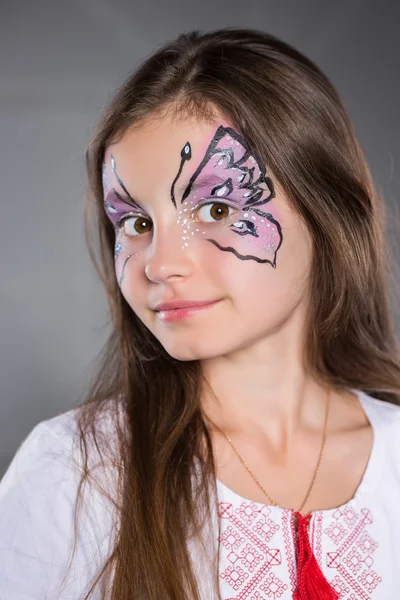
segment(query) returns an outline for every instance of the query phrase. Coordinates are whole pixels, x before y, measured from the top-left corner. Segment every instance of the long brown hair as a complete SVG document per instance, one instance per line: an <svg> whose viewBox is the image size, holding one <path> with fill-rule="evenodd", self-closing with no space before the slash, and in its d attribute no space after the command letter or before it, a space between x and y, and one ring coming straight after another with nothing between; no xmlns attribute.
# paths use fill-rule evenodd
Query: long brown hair
<svg viewBox="0 0 400 600"><path fill-rule="evenodd" d="M256 30L229 28L203 34L196 31L181 35L152 54L119 89L102 118L87 151L88 194L87 227L91 254L105 287L109 304L112 330L87 399L77 407L80 446L85 466L81 484L91 476L87 458L94 446L106 468L114 473L118 485L108 494L115 510L115 542L99 577L111 600L181 600L201 598L187 543L200 537L204 523L210 522L215 506L215 471L210 434L200 403L201 371L198 362L180 362L172 358L136 317L119 290L114 271L115 233L103 209L102 166L105 148L129 128L171 112L177 117L189 115L208 120L216 107L241 133L281 185L310 232L314 248L310 284L312 302L308 325L304 364L319 379L337 388L357 388L388 402L399 404L400 370L389 304L383 208L348 117L336 90L318 67L296 50L272 36ZM218 584L218 556L208 548L213 559L214 584ZM105 414L112 425L105 433L100 425Z"/></svg>

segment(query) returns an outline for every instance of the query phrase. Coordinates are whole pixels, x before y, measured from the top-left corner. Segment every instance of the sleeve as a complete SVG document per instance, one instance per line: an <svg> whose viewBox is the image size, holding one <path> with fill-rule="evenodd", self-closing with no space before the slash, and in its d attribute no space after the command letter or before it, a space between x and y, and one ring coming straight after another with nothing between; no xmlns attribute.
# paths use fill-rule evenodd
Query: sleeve
<svg viewBox="0 0 400 600"><path fill-rule="evenodd" d="M103 497L91 490L89 494L83 494L82 515L78 522L76 550L68 576L64 582L74 541L74 512L78 487L81 476L80 470L72 458L72 441L58 435L45 424L52 420L37 425L20 446L0 483L0 600L82 600L102 567L109 551L113 526L109 510ZM93 592L89 599L100 600L99 592Z"/></svg>

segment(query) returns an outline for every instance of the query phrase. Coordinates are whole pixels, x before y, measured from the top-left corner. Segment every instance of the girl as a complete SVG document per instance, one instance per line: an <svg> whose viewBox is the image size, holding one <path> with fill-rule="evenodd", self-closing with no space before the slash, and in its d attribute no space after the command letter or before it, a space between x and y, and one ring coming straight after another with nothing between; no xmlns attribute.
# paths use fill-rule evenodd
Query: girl
<svg viewBox="0 0 400 600"><path fill-rule="evenodd" d="M330 82L310 60L276 38L254 30L226 29L205 34L189 33L157 50L124 84L110 104L87 151L87 168L91 191L87 216L88 231L99 242L91 247L109 299L112 330L88 399L76 408L37 425L19 449L0 486L0 597L5 600L55 598L128 600L295 599L393 600L398 597L400 458L400 369L388 303L382 206L344 107Z"/></svg>

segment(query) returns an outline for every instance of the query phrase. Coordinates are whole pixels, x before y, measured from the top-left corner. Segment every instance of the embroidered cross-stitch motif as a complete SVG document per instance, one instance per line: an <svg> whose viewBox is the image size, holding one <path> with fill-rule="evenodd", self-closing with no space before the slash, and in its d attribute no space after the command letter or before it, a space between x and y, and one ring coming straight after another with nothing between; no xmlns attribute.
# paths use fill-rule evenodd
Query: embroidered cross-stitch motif
<svg viewBox="0 0 400 600"><path fill-rule="evenodd" d="M375 561L373 555L379 545L369 534L367 528L373 521L371 510L363 508L359 513L353 507L347 506L334 512L332 523L324 529L324 533L332 540L337 548L336 552L326 552L326 564L328 568L336 569L336 574L332 582L333 587L340 593L340 600L370 600L377 598L378 591L374 593L383 579L376 572L373 567Z"/></svg>
<svg viewBox="0 0 400 600"><path fill-rule="evenodd" d="M220 574L221 579L225 581L235 595L226 600L256 600L269 599L276 600L280 599L289 587L275 572L274 567L282 564L281 550L273 546L273 539L280 527L270 515L271 511L266 505L260 508L253 502L243 502L235 509L231 503L219 502L219 514L224 524L219 541L221 545L221 553L225 566Z"/></svg>
<svg viewBox="0 0 400 600"><path fill-rule="evenodd" d="M224 584L225 600L278 600L292 597L295 589L296 575L294 545L295 532L291 510L282 510L279 514L273 512L270 507L249 501L243 501L236 505L229 502L219 502L218 507L221 520L221 534L218 540L221 546L221 562L220 577ZM340 600L377 600L382 579L374 569L374 553L379 545L370 535L368 527L373 521L370 510L364 509L358 511L353 507L348 505L333 512L331 521L324 524L322 512L316 512L310 532L311 542L318 562L331 584L340 595ZM328 545L336 547L334 551L323 551L323 547Z"/></svg>

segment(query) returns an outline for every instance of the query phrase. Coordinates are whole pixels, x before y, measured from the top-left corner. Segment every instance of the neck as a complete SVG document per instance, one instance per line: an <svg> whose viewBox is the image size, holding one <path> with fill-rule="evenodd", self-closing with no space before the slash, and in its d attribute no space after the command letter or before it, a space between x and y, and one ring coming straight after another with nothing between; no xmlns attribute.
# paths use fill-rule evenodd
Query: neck
<svg viewBox="0 0 400 600"><path fill-rule="evenodd" d="M301 354L294 343L286 343L283 338L270 343L266 341L231 354L206 360L202 364L204 376L207 383L204 387L202 401L205 414L228 435L243 434L265 436L278 442L290 438L300 429L321 430L324 420L326 405L327 390L311 376L306 373L302 365Z"/></svg>

